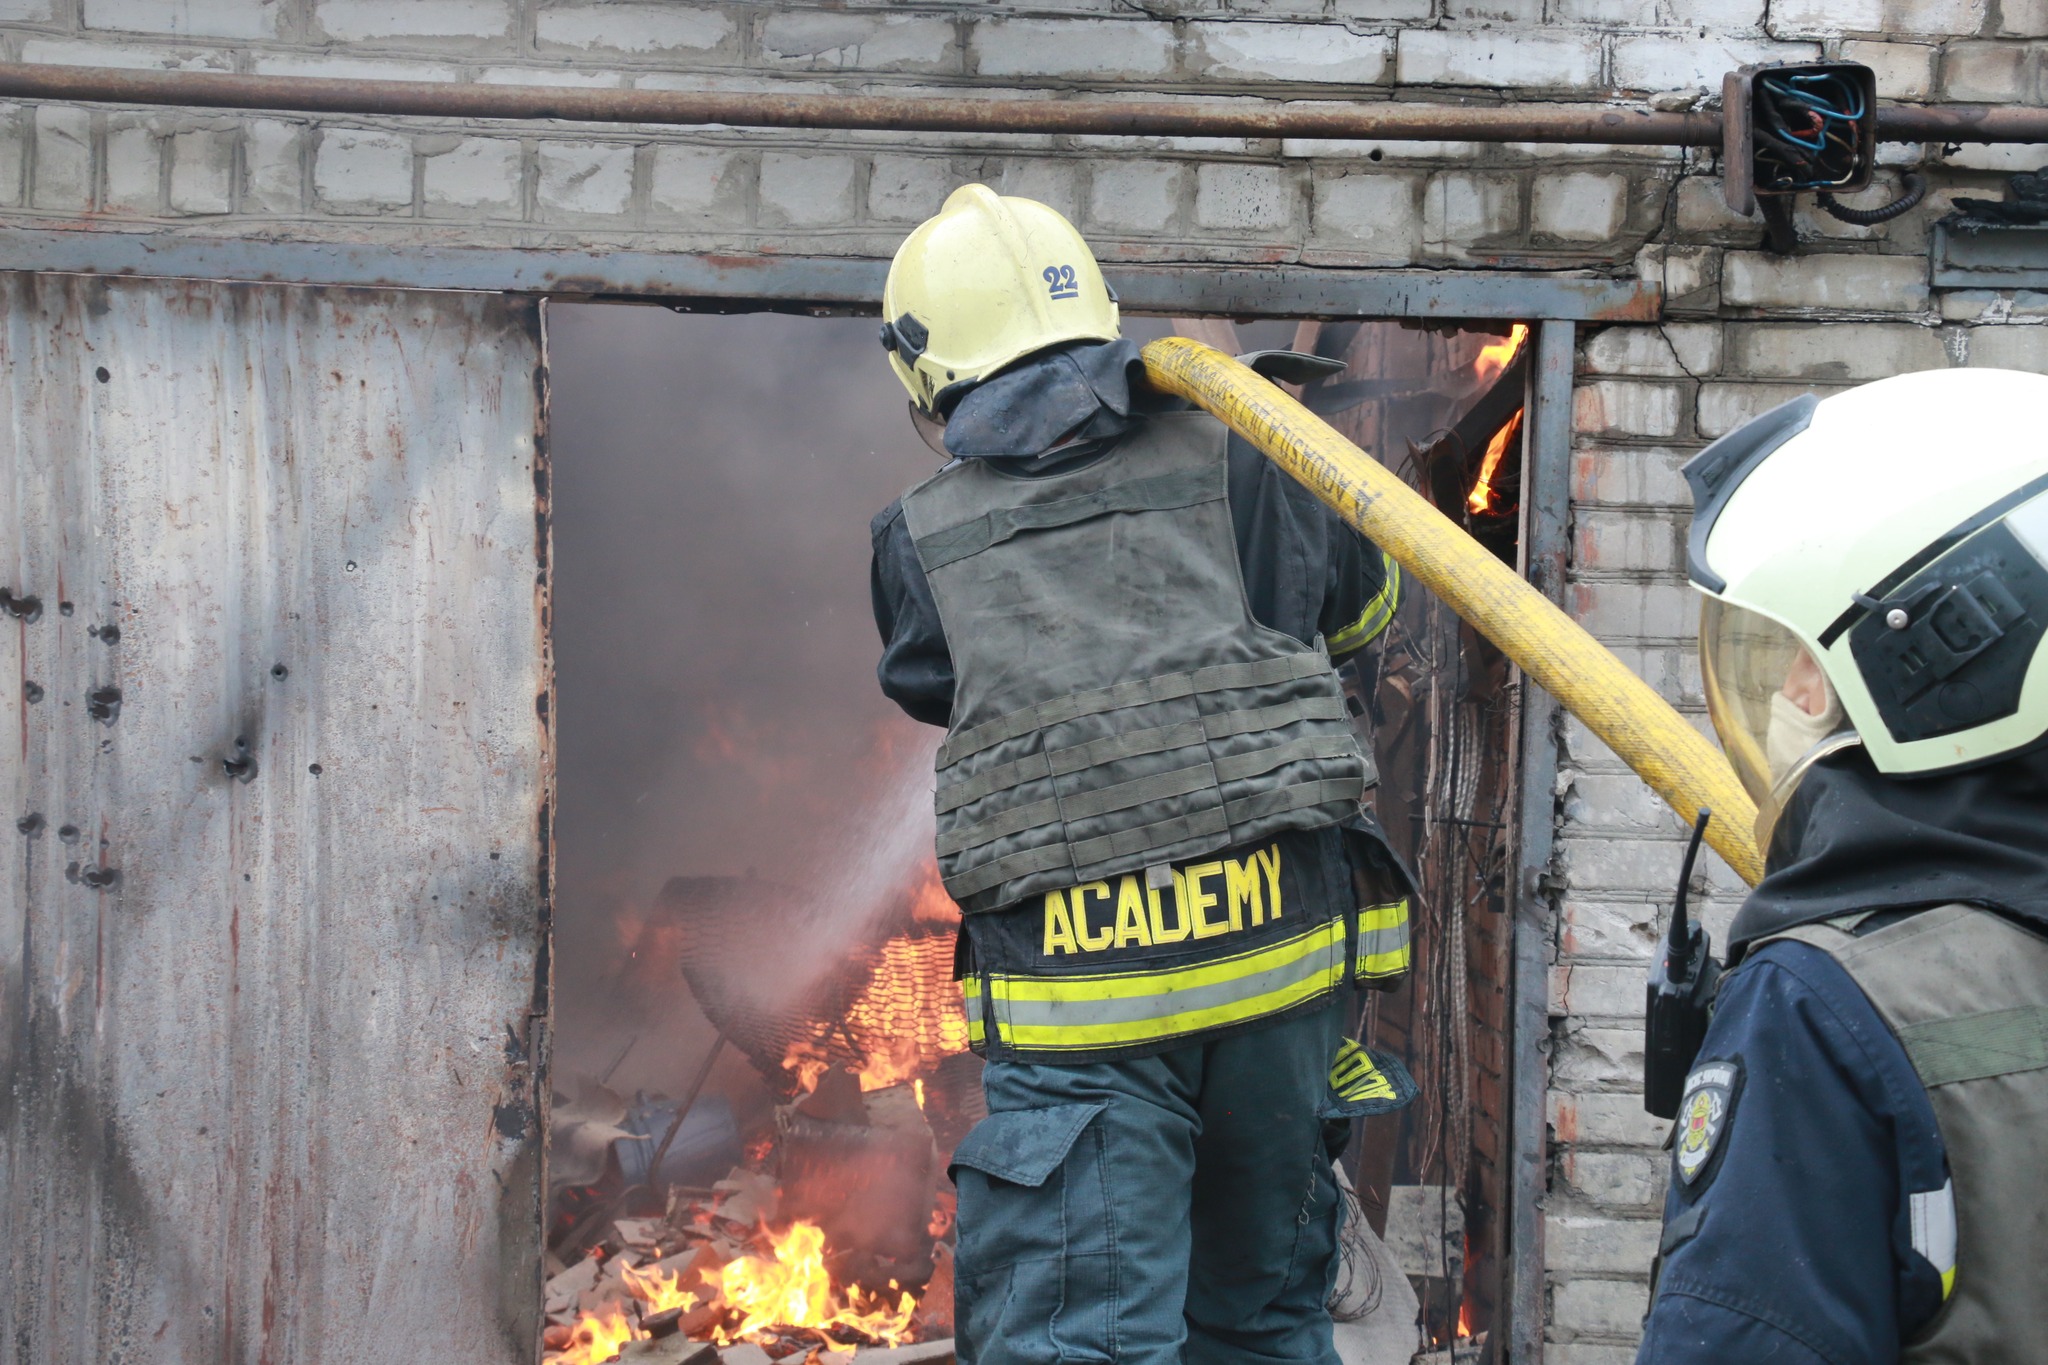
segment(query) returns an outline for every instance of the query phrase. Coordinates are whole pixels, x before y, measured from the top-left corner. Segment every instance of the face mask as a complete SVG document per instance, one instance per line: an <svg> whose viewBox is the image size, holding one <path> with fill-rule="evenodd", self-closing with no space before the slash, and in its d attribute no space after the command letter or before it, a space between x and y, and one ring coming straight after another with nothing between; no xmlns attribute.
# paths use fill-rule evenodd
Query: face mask
<svg viewBox="0 0 2048 1365"><path fill-rule="evenodd" d="M1838 700L1830 696L1826 710L1820 715L1813 715L1781 692L1772 695L1765 744L1766 757L1773 782L1779 781L1813 748L1841 728L1844 713Z"/></svg>

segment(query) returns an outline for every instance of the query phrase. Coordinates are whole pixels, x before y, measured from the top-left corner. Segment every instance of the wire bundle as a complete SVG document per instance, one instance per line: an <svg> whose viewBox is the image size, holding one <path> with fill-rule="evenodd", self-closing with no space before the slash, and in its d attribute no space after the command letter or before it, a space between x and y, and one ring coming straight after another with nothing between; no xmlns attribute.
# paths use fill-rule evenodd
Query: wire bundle
<svg viewBox="0 0 2048 1365"><path fill-rule="evenodd" d="M1863 168L1862 122L1870 111L1863 91L1853 76L1831 71L1759 74L1752 108L1757 190L1771 192L1843 188L1853 183Z"/></svg>

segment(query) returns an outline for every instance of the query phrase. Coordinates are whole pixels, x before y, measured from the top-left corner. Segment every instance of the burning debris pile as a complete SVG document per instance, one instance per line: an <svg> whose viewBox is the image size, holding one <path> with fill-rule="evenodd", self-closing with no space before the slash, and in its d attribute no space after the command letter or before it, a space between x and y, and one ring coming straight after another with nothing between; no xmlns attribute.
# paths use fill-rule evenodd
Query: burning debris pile
<svg viewBox="0 0 2048 1365"><path fill-rule="evenodd" d="M556 1270L545 1286L548 1365L593 1365L619 1357L629 1344L674 1338L716 1346L756 1348L726 1358L818 1363L856 1349L948 1341L952 1331L951 1229L953 1203L932 1131L909 1083L863 1092L851 1072L825 1072L812 1092L775 1111L774 1131L753 1143L755 1157L707 1187L670 1186L659 1215L617 1218L581 1258ZM917 1359L951 1358L938 1350ZM672 1358L692 1359L683 1347Z"/></svg>
<svg viewBox="0 0 2048 1365"><path fill-rule="evenodd" d="M876 1353L878 1363L951 1360L953 1190L944 1173L951 1149L985 1111L952 963L953 906L930 876L866 933L817 953L819 909L799 891L754 878L674 878L659 897L660 935L641 934L637 952L667 957L666 973L703 1009L717 1040L680 1102L642 1095L630 1103L591 1081L557 1104L552 1149L556 1175L545 1308L547 1365L593 1365L614 1359L711 1362L719 1350L727 1362L814 1364ZM707 1087L719 1056L729 1044L753 1065Z"/></svg>

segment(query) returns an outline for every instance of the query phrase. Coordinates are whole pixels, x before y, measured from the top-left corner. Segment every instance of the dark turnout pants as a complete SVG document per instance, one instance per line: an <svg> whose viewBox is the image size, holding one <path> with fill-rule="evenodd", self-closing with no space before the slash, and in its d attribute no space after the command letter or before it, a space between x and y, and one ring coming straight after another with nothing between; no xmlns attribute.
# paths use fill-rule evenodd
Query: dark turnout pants
<svg viewBox="0 0 2048 1365"><path fill-rule="evenodd" d="M951 1169L959 1189L956 1332L961 1365L1088 1361L1146 1365L1337 1361L1326 1303L1334 1275L1340 1207L1325 1140L1329 1067L1343 1030L1344 1005L1331 1006L1259 1029L1134 1060L1061 1066L992 1061L984 1073L991 1114L959 1145Z"/></svg>

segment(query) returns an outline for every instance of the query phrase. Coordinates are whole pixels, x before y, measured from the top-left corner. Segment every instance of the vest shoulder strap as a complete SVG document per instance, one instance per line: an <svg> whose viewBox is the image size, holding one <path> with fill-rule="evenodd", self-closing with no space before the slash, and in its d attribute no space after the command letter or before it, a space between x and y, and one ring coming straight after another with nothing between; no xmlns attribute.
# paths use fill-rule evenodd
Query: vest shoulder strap
<svg viewBox="0 0 2048 1365"><path fill-rule="evenodd" d="M2035 968L2048 968L2048 938L1987 909L1958 904L1928 910L1861 935L1854 931L1869 917L1859 914L1792 928L1770 937L1808 943L1835 957L1871 998L1899 1038L1923 1084L1929 1088L2048 1068L2048 988L2025 993L2040 998L2014 1001L2007 978L2017 963L2024 979ZM2003 1008L1958 1012L1950 1000L1999 1000ZM1956 990L1957 974L1982 976L1983 991Z"/></svg>
<svg viewBox="0 0 2048 1365"><path fill-rule="evenodd" d="M928 573L986 550L1025 531L1050 529L1113 513L1172 510L1226 497L1226 485L1221 468L1184 470L1111 484L1076 496L1030 505L996 507L967 521L928 533L914 541L921 563Z"/></svg>

